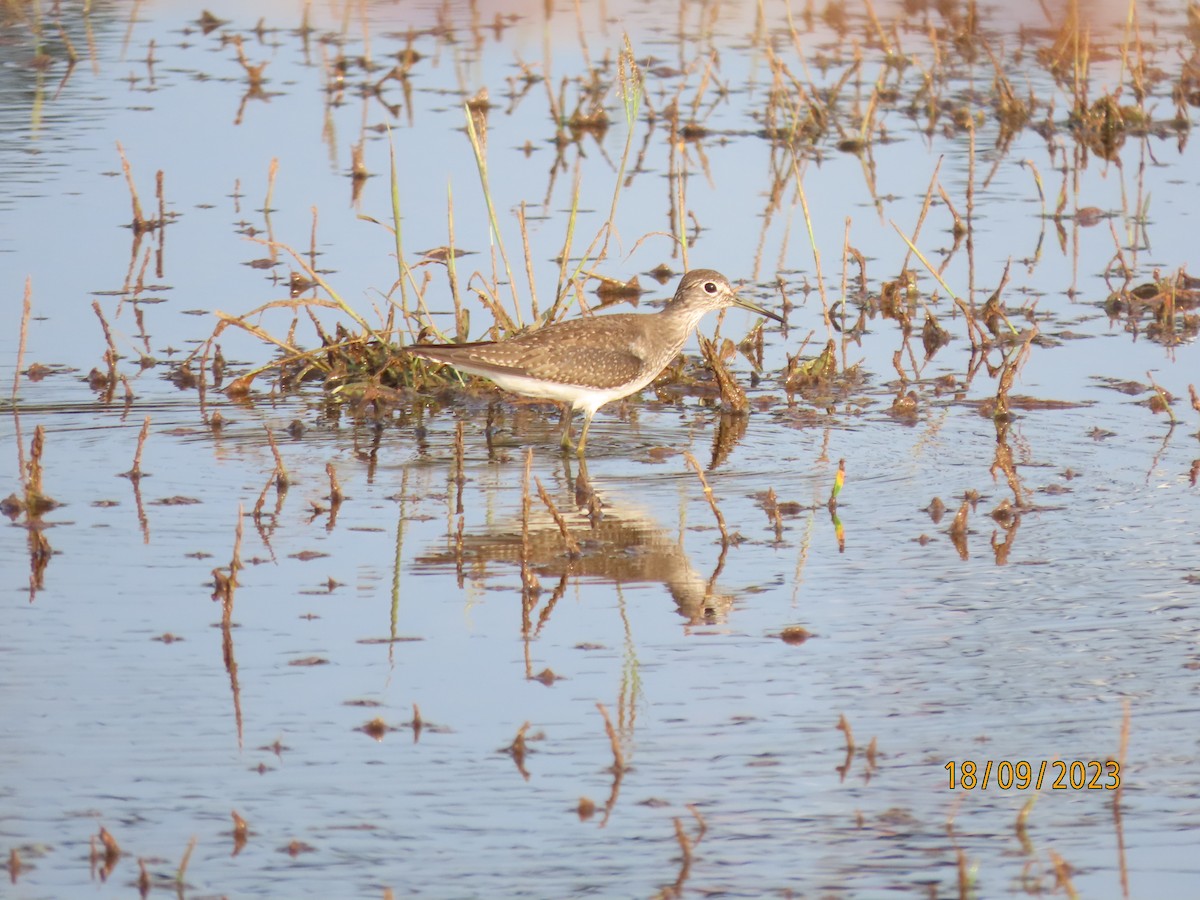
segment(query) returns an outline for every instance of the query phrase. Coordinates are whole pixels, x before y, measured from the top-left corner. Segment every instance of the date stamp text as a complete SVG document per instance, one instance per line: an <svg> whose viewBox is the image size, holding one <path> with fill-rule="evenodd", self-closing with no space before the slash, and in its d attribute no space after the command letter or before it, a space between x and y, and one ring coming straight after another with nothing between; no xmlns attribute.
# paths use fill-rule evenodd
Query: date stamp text
<svg viewBox="0 0 1200 900"><path fill-rule="evenodd" d="M949 772L949 790L968 790L996 788L1003 790L1041 790L1045 785L1054 790L1116 790L1121 784L1119 761L1111 760L1044 760L1032 762L1025 760L952 761L943 767Z"/></svg>

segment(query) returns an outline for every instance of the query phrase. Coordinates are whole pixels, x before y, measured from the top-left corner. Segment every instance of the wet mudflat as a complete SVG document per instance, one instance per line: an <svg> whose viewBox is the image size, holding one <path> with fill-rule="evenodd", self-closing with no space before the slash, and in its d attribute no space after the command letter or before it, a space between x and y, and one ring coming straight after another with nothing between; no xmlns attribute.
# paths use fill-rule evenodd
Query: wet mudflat
<svg viewBox="0 0 1200 900"><path fill-rule="evenodd" d="M4 6L0 82L8 143L0 147L0 273L9 299L0 335L1 441L9 460L0 556L5 594L0 642L0 848L12 897L179 896L1187 896L1198 875L1197 629L1198 317L1193 262L1200 19L1189 10L1142 3L994 9L964 5L590 4L155 5L44 8ZM500 337L543 317L658 308L688 267L718 268L785 326L736 310L711 318L657 384L597 415L584 463L559 451L557 411L405 357L406 342ZM723 368L746 394L720 389Z"/></svg>

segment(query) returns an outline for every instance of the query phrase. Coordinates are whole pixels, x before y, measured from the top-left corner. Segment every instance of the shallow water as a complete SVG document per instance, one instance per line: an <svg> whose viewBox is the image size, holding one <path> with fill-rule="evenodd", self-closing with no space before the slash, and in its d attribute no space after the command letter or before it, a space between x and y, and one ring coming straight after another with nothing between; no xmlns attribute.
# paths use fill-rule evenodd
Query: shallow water
<svg viewBox="0 0 1200 900"><path fill-rule="evenodd" d="M31 279L32 312L21 367L51 366L41 381L23 375L0 423L18 496L36 426L45 428L44 491L62 505L0 531L0 566L7 589L0 642L0 853L16 851L4 897L129 896L143 860L151 893L176 891L175 874L193 837L182 894L200 896L760 896L1009 895L1188 896L1196 880L1198 681L1196 417L1186 398L1198 377L1194 328L1172 339L1107 309L1118 245L1137 285L1190 263L1197 155L1187 131L1171 127L1171 82L1193 45L1183 12L1139 6L1147 58L1169 75L1152 87L1153 133L1128 137L1113 163L1082 153L1064 122L1071 95L1034 59L1049 27L1040 9L981 10L986 38L1019 94L1056 99L1050 140L1027 126L997 149L990 60L962 61L939 12L879 5L876 12L911 64L887 68L870 24L852 11L845 35L793 9L798 51L782 4L655 6L635 3L543 10L542 4L319 6L270 6L208 5L225 24L204 35L196 8L167 3L61 10L62 27L82 58L71 71L54 13L30 7L0 41L4 128L21 139L0 146L0 273L11 300L0 338L0 385L17 368L23 284ZM289 258L247 238L269 236L307 253L314 225L321 274L373 324L397 278L394 236L358 214L390 222L389 139L395 146L406 261L449 242L448 194L471 337L482 337L492 317L468 288L495 282L488 221L460 104L487 86L490 185L523 319L533 317L516 208L526 202L531 262L542 312L551 304L577 177L576 256L609 216L626 130L616 87L603 95L613 125L556 149L546 84L520 79L523 62L572 107L591 60L609 81L626 32L648 86L615 219L619 241L596 271L618 279L686 263L669 234L678 166L687 166L688 265L718 267L769 308L790 300L787 328L768 327L760 383L740 354L730 364L753 402L743 435L706 392L664 386L601 410L590 434L586 474L559 453L554 411L492 392L403 393L396 404L366 410L333 402L316 382L284 393L264 374L246 403L172 383L170 366L212 335L218 309L236 317L288 294ZM963 317L915 259L921 302L908 348L895 321L873 311L856 341L827 330L790 151L760 136L771 83L769 48L801 82L829 89L848 71L856 44L864 60L839 101L842 130L862 117L877 77L909 99L939 58L949 98L937 128L888 104L867 154L839 152L837 128L797 149L829 305L841 298L844 237L865 256L867 298L850 261L848 322L901 270L922 205L934 171L961 214L973 178L972 246L952 249L951 216L936 198L916 244L959 295L981 307L1012 260L1003 296L1013 326L1041 330L1012 384L1013 421L1000 427L981 403L997 395L1001 349L973 356ZM950 788L947 764L972 761L1048 763L1043 789ZM830 337L859 375L822 392L787 394L786 355L814 356ZM1114 89L1126 10L1096 6L1090 96ZM1119 760L1122 791L1052 788L1056 762ZM161 168L169 225L134 241L119 140L148 214ZM219 335L229 378L273 359L274 347L232 327ZM107 346L93 300L109 323L125 379L108 396L85 381ZM430 263L414 270L433 317L452 330L446 268ZM674 98L709 132L672 155L665 110ZM230 566L240 522L242 563L228 621L213 598L214 569ZM535 486L524 526L526 448L530 466L581 547L572 557ZM420 55L408 79L368 92L409 43ZM928 308L952 340L927 362L919 335ZM362 138L369 177L353 202L349 146ZM969 133L950 123L961 103L980 113L973 170ZM1150 409L1151 379L1172 396L1176 427ZM719 333L737 342L755 320L741 310L724 316ZM232 35L252 65L268 61L262 92L250 89ZM728 542L683 451L705 467ZM277 307L253 323L286 336L292 314ZM277 493L268 426L292 481ZM950 528L967 491L978 491L959 539ZM126 478L147 416L142 479ZM916 390L916 415L893 415L893 399ZM826 506L842 459L847 477L834 512ZM341 88L330 73L339 48L350 62ZM246 844L235 843L231 809L249 822ZM31 567L36 532L54 552ZM675 278L645 296L642 309L670 294ZM1021 507L1014 519L990 515L1004 499ZM123 851L105 863L101 827ZM333 509L327 463L346 497ZM39 27L49 64L32 67ZM793 626L812 633L802 644L780 639ZM296 342L318 343L302 314Z"/></svg>

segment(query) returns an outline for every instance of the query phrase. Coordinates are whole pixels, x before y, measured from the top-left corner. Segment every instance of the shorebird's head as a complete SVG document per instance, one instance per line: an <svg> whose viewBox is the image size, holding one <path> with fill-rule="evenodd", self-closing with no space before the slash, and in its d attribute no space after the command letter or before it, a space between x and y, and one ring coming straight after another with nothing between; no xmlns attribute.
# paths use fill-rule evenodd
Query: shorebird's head
<svg viewBox="0 0 1200 900"><path fill-rule="evenodd" d="M780 316L747 299L738 295L725 277L717 271L709 269L694 269L685 273L668 308L675 310L697 320L706 313L736 306L780 322L784 321Z"/></svg>

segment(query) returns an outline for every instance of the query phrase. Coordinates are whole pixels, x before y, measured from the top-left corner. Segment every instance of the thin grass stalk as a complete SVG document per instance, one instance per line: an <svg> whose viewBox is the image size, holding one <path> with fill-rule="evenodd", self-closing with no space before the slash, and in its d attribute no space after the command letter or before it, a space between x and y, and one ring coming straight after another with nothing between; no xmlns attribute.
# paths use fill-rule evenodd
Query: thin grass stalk
<svg viewBox="0 0 1200 900"><path fill-rule="evenodd" d="M186 848L176 873L175 882L182 888L185 882L185 876L193 852L197 843L197 836L192 836Z"/></svg>
<svg viewBox="0 0 1200 900"><path fill-rule="evenodd" d="M528 234L525 203L523 200L518 209L518 221L522 238L523 251L527 280L530 293L531 319L536 322L539 316L539 307L537 299L531 252Z"/></svg>
<svg viewBox="0 0 1200 900"><path fill-rule="evenodd" d="M342 311L351 318L375 340L381 343L385 343L383 339L368 322L347 303L341 297L333 287L291 247L283 243L272 241L263 241L252 238L255 242L265 244L273 248L283 248L305 271L305 276L320 286L337 306Z"/></svg>
<svg viewBox="0 0 1200 900"><path fill-rule="evenodd" d="M581 56L585 69L592 71L594 67L590 57L590 53L587 40L587 31L584 25L582 11L581 0L575 0L574 7L578 37L581 51Z"/></svg>
<svg viewBox="0 0 1200 900"><path fill-rule="evenodd" d="M31 317L32 295L31 276L27 276L24 293L22 317L19 332L19 339L16 363L11 397L15 411L21 374L26 348L28 332L28 325Z"/></svg>
<svg viewBox="0 0 1200 900"><path fill-rule="evenodd" d="M276 157L271 160L269 165L267 190L262 211L267 219L273 210L272 203L275 183L279 168L279 159Z"/></svg>
<svg viewBox="0 0 1200 900"><path fill-rule="evenodd" d="M147 439L151 423L151 417L146 414L141 428L135 450L135 454L130 471L126 474L131 480L136 481L140 479L144 474L141 469L141 461L145 443Z"/></svg>
<svg viewBox="0 0 1200 900"><path fill-rule="evenodd" d="M570 558L579 558L582 554L582 550L572 534L564 518L555 505L539 478L534 477L534 481L540 498L547 509L560 532L565 549Z"/></svg>
<svg viewBox="0 0 1200 900"><path fill-rule="evenodd" d="M937 178L944 155L938 157L938 159L929 183L913 234L914 244L918 237L931 204L933 192L937 183ZM901 267L901 272L906 271L911 257L911 249L906 255Z"/></svg>
<svg viewBox="0 0 1200 900"><path fill-rule="evenodd" d="M593 238L591 242L581 255L578 262L572 270L571 274L567 280L568 285L572 285L576 284L583 270L588 264L589 260L593 260L598 261L603 258L603 254L598 254L593 258L593 252L602 235L607 231L607 222L606 226L602 227Z"/></svg>
<svg viewBox="0 0 1200 900"><path fill-rule="evenodd" d="M684 451L684 460L695 470L706 498L715 517L722 539L723 549L727 549L730 542L730 538L724 517L720 510L711 487L697 459L688 451Z"/></svg>
<svg viewBox="0 0 1200 900"><path fill-rule="evenodd" d="M870 138L873 128L875 113L878 104L879 92L883 82L883 74L882 72L872 92L860 126L859 138L865 147L869 150Z"/></svg>
<svg viewBox="0 0 1200 900"><path fill-rule="evenodd" d="M869 0L865 0L865 5L869 21L872 28L875 32L881 48L886 55L892 55L893 50L888 40L887 35L878 18L873 5Z"/></svg>
<svg viewBox="0 0 1200 900"><path fill-rule="evenodd" d="M1131 721L1131 702L1126 698L1123 704L1123 714L1117 759L1116 758L1118 782L1112 796L1112 810L1117 829L1121 883L1124 897L1129 897L1128 882L1128 870L1125 856L1123 830L1121 815L1121 804L1124 780L1119 777L1126 767ZM1110 757L1109 762L1113 762Z"/></svg>
<svg viewBox="0 0 1200 900"><path fill-rule="evenodd" d="M269 308L281 306L293 306L295 301L275 301L259 307L243 316L232 316L219 310L213 312L220 321L212 337L217 337L226 325L232 325L240 328L268 343L273 344L292 356L287 360L276 360L255 371L259 373L275 367L284 362L291 362L298 358L308 357L318 366L324 368L317 355L331 347L324 347L308 351L303 351L287 341L276 338L264 329L250 324L244 320L248 317L262 312ZM306 305L316 305L326 308L337 308L335 304L314 299L306 301ZM343 342L342 346L348 345L352 342Z"/></svg>
<svg viewBox="0 0 1200 900"><path fill-rule="evenodd" d="M501 256L511 289L516 320L520 328L525 326L516 292L515 282L498 223L492 198L485 151L475 126L474 118L470 109L464 104L467 132L475 157L490 221L492 236Z"/></svg>
<svg viewBox="0 0 1200 900"><path fill-rule="evenodd" d="M713 79L713 68L716 61L716 55L715 51L710 54L704 70L701 75L701 79L691 104L691 116L694 120L699 117L699 111L701 103L710 83Z"/></svg>
<svg viewBox="0 0 1200 900"><path fill-rule="evenodd" d="M973 228L975 185L976 149L976 128L974 116L972 114L968 131L968 164L966 194L966 243L968 262L968 299L970 306L974 310L975 284L974 233Z"/></svg>
<svg viewBox="0 0 1200 900"><path fill-rule="evenodd" d="M290 484L290 476L275 440L273 432L269 426L264 424L269 446L274 457L275 463L276 481L277 489L280 493L285 492Z"/></svg>
<svg viewBox="0 0 1200 900"><path fill-rule="evenodd" d="M409 314L405 278L408 268L404 260L402 234L402 222L399 187L396 163L395 147L390 125L388 129L389 145L390 181L391 204L394 226L393 230L401 296L401 312L407 321Z"/></svg>
<svg viewBox="0 0 1200 900"><path fill-rule="evenodd" d="M457 276L452 186L448 180L447 189L448 207L447 211L448 229L448 252L446 262L449 281L455 313L455 322L456 342L463 342L469 339L469 316L463 306L458 284Z"/></svg>
<svg viewBox="0 0 1200 900"><path fill-rule="evenodd" d="M521 516L522 538L522 550L523 558L527 558L529 551L529 529L531 509L530 491L532 460L533 451L530 447L526 452L523 469L522 486L522 501Z"/></svg>
<svg viewBox="0 0 1200 900"><path fill-rule="evenodd" d="M1133 74L1133 67L1128 64L1128 57L1131 40L1136 21L1136 6L1137 0L1130 0L1127 10L1123 36L1120 49L1118 75L1116 81L1119 90L1123 86L1127 68L1136 83L1136 78Z"/></svg>
<svg viewBox="0 0 1200 900"><path fill-rule="evenodd" d="M688 260L688 248L686 202L685 184L686 180L686 157L682 150L680 141L674 140L672 144L672 154L678 156L679 162L676 174L677 200L678 232L679 244L681 249L683 269L686 273L690 267Z"/></svg>
<svg viewBox="0 0 1200 900"><path fill-rule="evenodd" d="M795 175L798 194L800 199L810 243L814 258L814 263L819 293L821 297L827 329L831 327L828 315L828 305L820 254L819 248L815 239L815 235L806 196L804 191L798 158L794 154L793 159L793 171Z"/></svg>
<svg viewBox="0 0 1200 900"><path fill-rule="evenodd" d="M119 140L116 144L126 179L131 195L133 218L133 226L135 234L146 229L146 224L134 182L130 165Z"/></svg>
<svg viewBox="0 0 1200 900"><path fill-rule="evenodd" d="M681 818L675 817L673 821L677 841L681 849L681 866L674 887L682 894L682 887L688 876L693 856L693 850L692 843L683 828Z"/></svg>
<svg viewBox="0 0 1200 900"><path fill-rule="evenodd" d="M606 734L610 742L610 747L613 754L614 761L611 771L615 773L622 773L628 768L625 762L618 733L614 726L607 710L603 703L597 701L595 705L601 714L604 720Z"/></svg>
<svg viewBox="0 0 1200 900"><path fill-rule="evenodd" d="M643 87L641 74L636 62L628 36L624 40L625 46L619 57L618 64L618 82L623 103L623 109L627 126L627 136L620 162L614 189L609 218L606 224L605 240L597 259L603 259L607 254L608 245L614 226L619 197L624 183L624 176L632 146L635 128L642 100Z"/></svg>
<svg viewBox="0 0 1200 900"><path fill-rule="evenodd" d="M567 230L560 256L560 271L554 302L545 319L546 323L553 322L561 304L566 295L568 282L566 273L578 212L581 178L580 168L577 162L572 193L572 203L567 225Z"/></svg>
<svg viewBox="0 0 1200 900"><path fill-rule="evenodd" d="M848 299L848 269L851 247L849 241L851 226L851 217L847 216L845 221L842 262L840 320L838 327L843 371L847 370L847 345L849 339L846 330L846 311Z"/></svg>
<svg viewBox="0 0 1200 900"><path fill-rule="evenodd" d="M972 312L965 302L950 288L938 271L933 268L931 264L921 252L903 232L894 221L889 220L893 227L925 267L934 277L964 314L966 321L970 340L973 348L984 346L986 342L979 325L975 320ZM919 299L922 309L929 312L924 301Z"/></svg>

